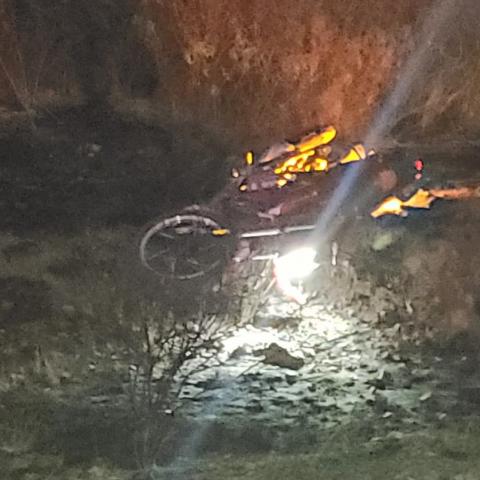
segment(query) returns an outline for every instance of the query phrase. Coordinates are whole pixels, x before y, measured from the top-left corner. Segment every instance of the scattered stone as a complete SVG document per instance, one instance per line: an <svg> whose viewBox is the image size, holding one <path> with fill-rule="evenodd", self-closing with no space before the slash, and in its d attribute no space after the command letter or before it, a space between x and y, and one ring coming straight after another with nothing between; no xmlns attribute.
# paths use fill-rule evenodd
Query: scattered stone
<svg viewBox="0 0 480 480"><path fill-rule="evenodd" d="M271 377L266 377L265 380L267 384L272 385L277 384L283 382L283 377L279 376L269 376Z"/></svg>
<svg viewBox="0 0 480 480"><path fill-rule="evenodd" d="M253 413L260 413L264 411L264 409L260 402L257 401L247 404L245 407L246 410Z"/></svg>
<svg viewBox="0 0 480 480"><path fill-rule="evenodd" d="M295 375L286 374L285 377L285 379L288 385L293 385L297 380L297 376Z"/></svg>
<svg viewBox="0 0 480 480"><path fill-rule="evenodd" d="M220 384L217 378L214 378L210 379L199 381L193 384L196 388L206 391L209 390L214 390L218 389L222 387L222 386L221 382Z"/></svg>
<svg viewBox="0 0 480 480"><path fill-rule="evenodd" d="M280 322L273 327L269 322L269 315L261 315L262 332L269 340L255 350L246 352L241 347L217 370L201 373L196 380L188 382L188 391L198 385L206 388L216 372L225 382L216 389L213 401L221 405L217 412L218 418L224 417L232 421L248 412L248 419L285 427L305 419L309 424L322 426L348 422L354 414L373 413L386 420L393 417L401 423L407 418L418 423L425 415L425 409L419 408L422 403L419 399L427 391L439 391L438 377L427 367L433 360L425 362L419 355L400 353L397 327L366 327L355 314L347 320L333 315L322 305L315 308L310 304L308 317L298 319L295 329L290 328L290 320L283 321L287 328L279 329ZM182 411L195 418L205 418L212 410L202 395L187 394L186 390L181 397L187 404ZM439 394L429 413L438 421L435 411L448 412L443 396ZM278 311L272 306L272 318L287 318L292 313L281 310L285 305L280 305Z"/></svg>

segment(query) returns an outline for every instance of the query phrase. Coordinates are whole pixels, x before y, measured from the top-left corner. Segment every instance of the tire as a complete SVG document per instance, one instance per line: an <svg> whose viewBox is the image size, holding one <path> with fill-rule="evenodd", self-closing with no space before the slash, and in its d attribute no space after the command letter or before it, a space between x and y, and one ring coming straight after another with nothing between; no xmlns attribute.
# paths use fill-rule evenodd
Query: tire
<svg viewBox="0 0 480 480"><path fill-rule="evenodd" d="M139 247L140 259L144 267L165 278L172 278L180 280L189 280L201 277L222 267L230 249L231 241L229 241L230 234L216 221L209 217L196 213L184 213L165 218L155 223L147 229L140 242Z"/></svg>

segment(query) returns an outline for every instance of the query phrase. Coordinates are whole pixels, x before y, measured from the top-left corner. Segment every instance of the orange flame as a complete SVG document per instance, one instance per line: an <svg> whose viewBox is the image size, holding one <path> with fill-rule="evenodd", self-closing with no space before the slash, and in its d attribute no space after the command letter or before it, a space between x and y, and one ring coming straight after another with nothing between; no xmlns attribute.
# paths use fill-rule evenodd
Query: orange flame
<svg viewBox="0 0 480 480"><path fill-rule="evenodd" d="M335 128L333 126L329 126L319 132L311 134L301 139L295 146L297 150L301 152L305 152L316 149L320 147L328 144L332 142L336 136L337 133Z"/></svg>
<svg viewBox="0 0 480 480"><path fill-rule="evenodd" d="M329 144L336 138L337 132L333 126L328 126L320 131L309 134L304 137L296 143L285 142L270 148L259 160L259 164L265 164L276 160L277 162L273 168L273 171L278 177L275 183L278 187L282 187L295 180L295 174L317 172L325 172L339 165L364 160L375 153L373 150L367 151L364 145L359 143L353 146L349 150L344 156L339 159L330 160L330 155L332 152L332 148ZM246 154L245 159L246 164L250 166L254 163L253 151ZM247 187L243 186L239 187L241 191L246 191ZM240 174L235 175L237 179Z"/></svg>
<svg viewBox="0 0 480 480"><path fill-rule="evenodd" d="M374 210L370 213L373 218L378 218L384 215L390 214L393 215L404 216L407 214L403 207L403 202L398 197L392 196L388 196L390 197L385 198L383 202Z"/></svg>
<svg viewBox="0 0 480 480"><path fill-rule="evenodd" d="M329 164L328 159L320 157L315 157L315 150L311 150L306 152L295 155L285 160L274 169L275 174L280 175L287 173L302 173L314 171L324 171L328 170Z"/></svg>
<svg viewBox="0 0 480 480"><path fill-rule="evenodd" d="M459 200L473 198L480 198L480 186L469 186L467 187L460 187L445 189L433 189L429 190L421 189L417 190L410 198L405 201L401 200L397 197L392 196L387 198L375 209L371 213L372 218L377 218L389 214L404 216L408 214L407 209L412 208L425 209L429 209L431 205L436 199L453 200Z"/></svg>
<svg viewBox="0 0 480 480"><path fill-rule="evenodd" d="M382 216L390 214L390 215L407 216L408 214L407 209L411 208L422 209L429 209L433 201L437 198L429 190L419 189L408 199L404 201L394 196L387 197L378 207L371 212L371 216L374 218L378 218Z"/></svg>
<svg viewBox="0 0 480 480"><path fill-rule="evenodd" d="M403 203L404 207L411 208L429 209L431 204L436 198L429 190L419 189L407 200Z"/></svg>
<svg viewBox="0 0 480 480"><path fill-rule="evenodd" d="M432 195L438 198L450 200L464 199L473 198L480 198L480 186L471 186L469 187L461 187L446 189L433 189L430 191Z"/></svg>
<svg viewBox="0 0 480 480"><path fill-rule="evenodd" d="M366 159L373 152L367 152L363 144L356 144L350 148L350 149L339 161L340 164L345 164L362 160Z"/></svg>

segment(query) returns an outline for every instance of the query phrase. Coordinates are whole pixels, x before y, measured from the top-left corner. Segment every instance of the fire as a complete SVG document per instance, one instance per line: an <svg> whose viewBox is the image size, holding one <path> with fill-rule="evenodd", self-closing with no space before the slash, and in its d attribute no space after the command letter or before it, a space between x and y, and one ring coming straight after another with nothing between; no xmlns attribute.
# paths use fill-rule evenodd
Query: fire
<svg viewBox="0 0 480 480"><path fill-rule="evenodd" d="M472 187L461 187L445 189L429 189L431 190L421 189L417 190L410 198L404 201L394 196L387 197L378 207L371 212L372 218L378 218L384 215L396 215L404 217L408 215L408 209L429 209L431 205L436 199L455 200L474 198L480 198L480 186L474 186Z"/></svg>
<svg viewBox="0 0 480 480"><path fill-rule="evenodd" d="M468 187L461 187L445 189L432 189L431 194L437 198L445 199L450 200L464 199L473 198L480 198L480 186L472 186Z"/></svg>
<svg viewBox="0 0 480 480"><path fill-rule="evenodd" d="M316 171L326 171L329 167L328 159L315 156L316 151L313 150L290 157L274 169L275 174L279 175L283 175L287 173L306 173Z"/></svg>
<svg viewBox="0 0 480 480"><path fill-rule="evenodd" d="M368 154L363 144L356 144L337 162L341 164L345 164L362 160L366 159L367 157L376 154L372 149Z"/></svg>
<svg viewBox="0 0 480 480"><path fill-rule="evenodd" d="M277 177L275 185L280 188L295 180L297 174L319 172L326 172L336 166L364 160L376 153L372 150L367 151L363 144L355 144L340 158L331 159L332 148L330 144L337 137L337 131L332 125L321 130L308 134L295 143L285 142L274 145L261 155L256 163L260 165L263 171L272 170ZM245 156L245 163L249 167L254 164L253 152L249 151ZM247 191L248 187L243 184L238 188L242 191ZM232 171L233 177L238 178L239 174L235 175Z"/></svg>
<svg viewBox="0 0 480 480"><path fill-rule="evenodd" d="M329 126L319 132L315 132L304 137L300 141L295 144L285 159L281 160L274 169L275 174L282 176L287 173L296 173L323 172L328 170L329 166L329 161L327 157L330 153L331 149L325 147L335 139L337 132L333 126Z"/></svg>
<svg viewBox="0 0 480 480"><path fill-rule="evenodd" d="M337 134L336 130L333 126L329 126L319 132L310 134L300 140L295 146L296 150L303 152L314 150L322 146L327 145L332 142L335 138Z"/></svg>
<svg viewBox="0 0 480 480"><path fill-rule="evenodd" d="M404 209L404 203L397 197L393 196L389 196L373 211L371 213L372 218L377 218L384 215L389 214L401 216L405 216L406 212Z"/></svg>
<svg viewBox="0 0 480 480"><path fill-rule="evenodd" d="M429 209L431 204L435 199L436 197L431 194L428 190L419 189L408 199L404 201L395 196L387 197L375 210L370 213L373 218L378 218L385 215L395 215L404 217L408 215L408 208Z"/></svg>
<svg viewBox="0 0 480 480"><path fill-rule="evenodd" d="M220 228L212 230L211 234L214 236L220 236L218 237L230 235L230 230L225 228Z"/></svg>

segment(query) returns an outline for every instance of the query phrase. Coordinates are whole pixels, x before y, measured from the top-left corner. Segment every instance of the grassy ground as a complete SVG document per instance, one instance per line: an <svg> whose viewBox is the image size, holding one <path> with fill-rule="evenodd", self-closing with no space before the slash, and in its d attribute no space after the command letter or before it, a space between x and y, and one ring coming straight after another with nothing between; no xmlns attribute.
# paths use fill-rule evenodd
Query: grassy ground
<svg viewBox="0 0 480 480"><path fill-rule="evenodd" d="M478 454L479 433L464 431L455 425L437 431L423 432L401 439L393 438L375 443L359 444L349 431L343 438L328 439L325 445L320 445L317 452L308 454L255 456L248 458L220 458L210 462L201 463L193 468L190 473L177 478L206 479L239 479L272 480L280 478L285 479L308 480L316 479L323 480L350 479L358 480L411 479L458 479L471 479L478 478L479 459ZM163 479L169 478L166 472L157 477Z"/></svg>
<svg viewBox="0 0 480 480"><path fill-rule="evenodd" d="M107 461L94 457L73 463L60 451L52 453L40 450L32 443L34 425L25 425L8 430L2 421L2 439L0 450L3 478L8 479L99 479L119 480L137 478L150 478L154 480L209 480L232 479L273 480L281 478L288 480L334 480L338 479L369 480L395 479L400 480L473 480L478 478L479 461L480 427L477 419L463 419L406 433L396 430L385 430L381 436L373 437L372 425L362 423L337 430L334 434L322 433L319 442L311 445L303 451L292 447L290 452L213 455L194 460L179 459L168 467L155 467L147 472L141 470L121 468Z"/></svg>

